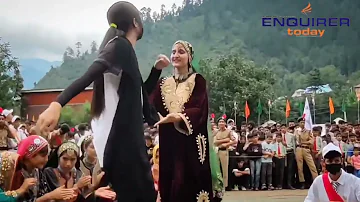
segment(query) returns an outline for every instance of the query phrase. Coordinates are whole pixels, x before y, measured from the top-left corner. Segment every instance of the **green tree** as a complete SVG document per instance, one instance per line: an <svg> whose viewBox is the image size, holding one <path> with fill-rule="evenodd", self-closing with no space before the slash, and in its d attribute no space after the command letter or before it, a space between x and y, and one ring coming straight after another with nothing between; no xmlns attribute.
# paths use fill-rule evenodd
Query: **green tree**
<svg viewBox="0 0 360 202"><path fill-rule="evenodd" d="M87 123L91 120L91 116L90 112L91 108L91 104L88 102L86 103L84 103L81 108L78 108L74 109L74 108L70 106L66 106L62 109L60 118L60 122L65 122L72 126L74 126L81 123Z"/></svg>
<svg viewBox="0 0 360 202"><path fill-rule="evenodd" d="M23 80L19 68L19 64L16 58L12 56L10 48L10 44L3 42L0 37L0 87L1 85L0 92L0 106L4 108L16 107L17 109L21 104L21 90L23 87Z"/></svg>
<svg viewBox="0 0 360 202"><path fill-rule="evenodd" d="M78 42L75 44L77 49L77 53L76 57L79 58L80 58L81 53L80 50L82 46L82 43L80 42Z"/></svg>
<svg viewBox="0 0 360 202"><path fill-rule="evenodd" d="M317 90L317 87L321 85L322 85L321 76L320 72L318 68L314 68L316 69L311 70L308 75L307 84L309 87L316 88L313 90Z"/></svg>
<svg viewBox="0 0 360 202"><path fill-rule="evenodd" d="M72 126L74 125L74 118L75 112L73 108L69 106L66 106L61 110L60 123L65 123L63 122L67 123Z"/></svg>
<svg viewBox="0 0 360 202"><path fill-rule="evenodd" d="M230 116L234 116L234 102L240 103L238 108L240 111L236 114L243 114L244 110L245 102L247 99L251 112L251 117L255 122L257 119L256 107L258 103L258 100L266 100L273 99L274 93L272 86L275 82L273 73L266 67L257 65L252 61L237 55L232 56L224 56L217 60L209 59L200 61L200 71L208 81L210 105L212 112L219 114L225 113Z"/></svg>

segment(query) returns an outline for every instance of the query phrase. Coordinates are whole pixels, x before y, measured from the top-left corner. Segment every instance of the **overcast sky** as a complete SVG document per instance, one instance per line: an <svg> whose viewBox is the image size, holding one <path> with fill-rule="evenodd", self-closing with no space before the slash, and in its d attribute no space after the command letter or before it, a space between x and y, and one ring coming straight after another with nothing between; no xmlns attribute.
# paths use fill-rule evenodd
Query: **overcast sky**
<svg viewBox="0 0 360 202"><path fill-rule="evenodd" d="M66 47L70 45L74 46L77 41L81 41L84 47L89 47L92 39L100 43L108 27L106 16L107 9L118 0L52 0L2 0L0 8L0 35L3 41L10 42L12 49L13 55L19 58L43 58L51 61L56 60L61 60ZM165 4L166 8L170 8L173 2L180 6L183 0L128 0L132 3L140 10L143 7L150 7L159 11L161 4Z"/></svg>

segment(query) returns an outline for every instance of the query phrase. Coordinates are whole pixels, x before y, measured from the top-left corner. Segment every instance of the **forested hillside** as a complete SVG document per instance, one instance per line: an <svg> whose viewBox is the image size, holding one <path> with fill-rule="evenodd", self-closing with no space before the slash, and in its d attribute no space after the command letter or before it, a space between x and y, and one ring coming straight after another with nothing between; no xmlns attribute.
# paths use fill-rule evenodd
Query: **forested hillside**
<svg viewBox="0 0 360 202"><path fill-rule="evenodd" d="M141 8L145 24L145 32L144 37L139 43L136 48L140 66L143 76L147 76L157 54L163 53L170 55L172 43L180 38L192 43L195 49L196 59L220 58L224 55L231 55L235 54L253 61L258 65L265 67L274 74L274 98L281 96L290 96L296 89L304 88L309 84L328 84L337 92L343 91L353 85L360 83L360 24L360 1L348 0L319 0L310 2L313 11L306 16L300 11L310 3L304 0L294 1L275 0L271 1L263 0L246 1L242 0L185 0L181 7L161 8L161 13L152 12L150 8ZM292 16L306 18L324 17L329 18L350 18L351 26L330 26L318 28L326 30L323 37L303 37L287 36L286 27L262 27L262 16ZM35 88L64 88L83 73L96 56L96 44L94 43L89 53L78 53L70 48L64 53L64 63L58 68L51 69L44 78L39 81ZM308 73L315 70L320 73L315 80L309 80Z"/></svg>

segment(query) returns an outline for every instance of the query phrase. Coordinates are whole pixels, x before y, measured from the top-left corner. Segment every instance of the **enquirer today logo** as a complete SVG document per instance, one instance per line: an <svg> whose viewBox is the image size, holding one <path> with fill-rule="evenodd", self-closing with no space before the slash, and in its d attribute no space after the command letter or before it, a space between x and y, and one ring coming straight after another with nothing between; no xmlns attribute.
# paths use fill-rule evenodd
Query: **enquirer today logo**
<svg viewBox="0 0 360 202"><path fill-rule="evenodd" d="M321 37L325 34L326 28L333 27L340 27L345 26L350 27L350 18L340 17L331 17L327 18L321 17L309 17L309 15L312 11L312 8L310 2L306 7L301 10L301 13L306 17L284 16L268 16L262 17L262 27L287 27L286 32L288 36L309 37Z"/></svg>

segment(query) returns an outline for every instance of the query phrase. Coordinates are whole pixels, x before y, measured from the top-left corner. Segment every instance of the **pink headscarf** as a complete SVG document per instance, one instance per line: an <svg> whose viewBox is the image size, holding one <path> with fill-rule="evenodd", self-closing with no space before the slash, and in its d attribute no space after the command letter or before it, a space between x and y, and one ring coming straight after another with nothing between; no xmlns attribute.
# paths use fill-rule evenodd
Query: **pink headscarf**
<svg viewBox="0 0 360 202"><path fill-rule="evenodd" d="M44 148L48 146L48 144L47 140L40 136L36 135L32 135L22 140L19 145L17 153L19 154L19 158L23 158L25 157L30 158L40 151Z"/></svg>

